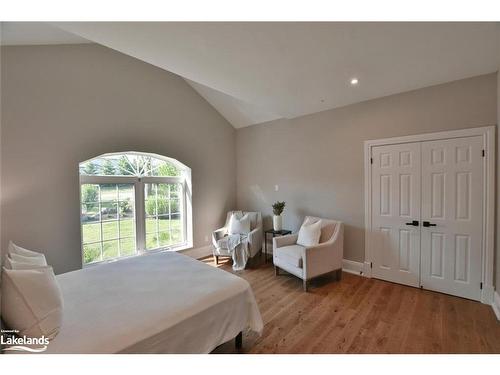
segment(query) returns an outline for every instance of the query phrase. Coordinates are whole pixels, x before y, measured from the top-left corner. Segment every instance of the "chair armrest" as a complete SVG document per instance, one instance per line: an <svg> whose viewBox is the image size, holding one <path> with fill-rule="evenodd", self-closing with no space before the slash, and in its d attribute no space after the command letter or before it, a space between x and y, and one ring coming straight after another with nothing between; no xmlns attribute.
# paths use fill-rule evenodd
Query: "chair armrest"
<svg viewBox="0 0 500 375"><path fill-rule="evenodd" d="M288 246L296 244L298 238L298 234L289 234L291 235L287 235L273 238L273 249L279 248L281 247Z"/></svg>
<svg viewBox="0 0 500 375"><path fill-rule="evenodd" d="M216 229L212 234L212 242L215 247L217 247L217 241L222 238L227 234L227 227L221 227L223 228Z"/></svg>
<svg viewBox="0 0 500 375"><path fill-rule="evenodd" d="M249 243L253 245L255 244L261 246L262 246L262 238L263 232L261 227L258 227L251 231L248 235L248 239Z"/></svg>
<svg viewBox="0 0 500 375"><path fill-rule="evenodd" d="M343 226L341 225L338 230L329 241L315 246L305 247L305 262L304 266L305 276L308 279L338 269L342 268L343 250Z"/></svg>

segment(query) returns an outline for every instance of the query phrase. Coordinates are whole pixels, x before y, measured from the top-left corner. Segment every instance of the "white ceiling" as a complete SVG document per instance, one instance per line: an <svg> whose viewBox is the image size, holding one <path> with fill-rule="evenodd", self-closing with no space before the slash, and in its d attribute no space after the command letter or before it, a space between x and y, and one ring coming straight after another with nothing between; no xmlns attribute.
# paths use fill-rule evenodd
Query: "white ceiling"
<svg viewBox="0 0 500 375"><path fill-rule="evenodd" d="M90 41L79 36L70 33L59 28L43 22L2 22L1 24L0 45L36 45L59 44L72 44L91 43Z"/></svg>
<svg viewBox="0 0 500 375"><path fill-rule="evenodd" d="M118 22L52 23L66 31L137 58L182 76L236 128L280 118L290 118L445 82L497 71L500 64L500 23L229 23ZM353 88L349 83L351 77L359 78L359 85Z"/></svg>

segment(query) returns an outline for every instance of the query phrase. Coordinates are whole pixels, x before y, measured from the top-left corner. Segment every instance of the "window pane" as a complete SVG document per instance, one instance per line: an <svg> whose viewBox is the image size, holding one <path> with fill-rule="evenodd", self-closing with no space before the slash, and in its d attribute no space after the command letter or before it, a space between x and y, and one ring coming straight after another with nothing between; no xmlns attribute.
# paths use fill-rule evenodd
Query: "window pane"
<svg viewBox="0 0 500 375"><path fill-rule="evenodd" d="M169 197L169 190L170 184L157 184L157 195L159 200L162 199L160 200L168 199Z"/></svg>
<svg viewBox="0 0 500 375"><path fill-rule="evenodd" d="M145 202L145 213L147 217L153 216L157 216L156 201L155 199L150 199Z"/></svg>
<svg viewBox="0 0 500 375"><path fill-rule="evenodd" d="M180 175L180 171L173 165L165 161L159 160L157 159L153 159L153 167L155 167L152 171L151 175L156 176L160 176L164 177L171 176L178 176ZM158 160L158 164L160 165L155 165L155 160Z"/></svg>
<svg viewBox="0 0 500 375"><path fill-rule="evenodd" d="M131 200L131 201L135 200L134 185L130 184L119 184L118 187L118 198L120 201Z"/></svg>
<svg viewBox="0 0 500 375"><path fill-rule="evenodd" d="M100 193L101 201L103 202L116 201L118 200L118 196L117 185L115 184L101 184L100 187Z"/></svg>
<svg viewBox="0 0 500 375"><path fill-rule="evenodd" d="M144 186L145 195L145 199L148 200L152 199L153 201L156 197L156 184L150 184L146 183Z"/></svg>
<svg viewBox="0 0 500 375"><path fill-rule="evenodd" d="M91 202L98 202L99 200L99 186L97 185L88 184L85 184L81 185L81 201L82 203Z"/></svg>
<svg viewBox="0 0 500 375"><path fill-rule="evenodd" d="M83 256L84 264L87 264L92 262L99 261L101 260L100 256L101 252L100 243L89 245L84 245L83 248Z"/></svg>
<svg viewBox="0 0 500 375"><path fill-rule="evenodd" d="M102 202L101 205L101 219L102 221L109 220L115 220L119 217L117 216L118 210L118 205L117 203L109 202Z"/></svg>
<svg viewBox="0 0 500 375"><path fill-rule="evenodd" d="M118 257L119 253L119 243L118 239L113 241L107 241L102 243L103 245L103 260L107 259L114 258Z"/></svg>
<svg viewBox="0 0 500 375"><path fill-rule="evenodd" d="M157 203L157 214L160 215L164 215L169 213L169 201L166 199L162 199L158 198Z"/></svg>
<svg viewBox="0 0 500 375"><path fill-rule="evenodd" d="M180 184L173 184L171 185L170 194L170 198L173 199L179 199L180 197Z"/></svg>
<svg viewBox="0 0 500 375"><path fill-rule="evenodd" d="M172 241L174 244L179 243L180 243L184 242L182 236L182 232L179 230L173 230L172 233Z"/></svg>
<svg viewBox="0 0 500 375"><path fill-rule="evenodd" d="M100 173L100 166L94 161L89 161L80 164L80 174L85 175L99 175Z"/></svg>
<svg viewBox="0 0 500 375"><path fill-rule="evenodd" d="M86 224L82 224L82 231L83 243L97 242L101 241L101 224L99 223L95 224L85 223Z"/></svg>
<svg viewBox="0 0 500 375"><path fill-rule="evenodd" d="M120 201L118 204L119 209L119 213L120 219L134 218L134 201L130 200L123 200L125 201Z"/></svg>
<svg viewBox="0 0 500 375"><path fill-rule="evenodd" d="M128 219L126 220L121 220L119 221L120 233L120 237L130 237L135 236L135 220L133 219Z"/></svg>
<svg viewBox="0 0 500 375"><path fill-rule="evenodd" d="M99 203L94 203L90 204L83 204L81 208L81 222L84 223L92 222L96 222L100 221L99 207Z"/></svg>
<svg viewBox="0 0 500 375"><path fill-rule="evenodd" d="M103 240L117 239L119 237L118 228L118 221L112 221L110 222L103 222L102 225L103 236Z"/></svg>
<svg viewBox="0 0 500 375"><path fill-rule="evenodd" d="M170 222L169 217L168 215L164 216L159 216L158 219L158 223L159 231L165 231L170 229L169 222Z"/></svg>
<svg viewBox="0 0 500 375"><path fill-rule="evenodd" d="M172 200L170 201L171 213L180 213L180 201L178 200Z"/></svg>
<svg viewBox="0 0 500 375"><path fill-rule="evenodd" d="M170 223L171 225L172 230L181 230L182 228L182 221L179 219L172 219Z"/></svg>
<svg viewBox="0 0 500 375"><path fill-rule="evenodd" d="M82 233L82 242L84 246L84 263L115 258L122 255L127 256L136 253L136 247L135 236L136 232L135 223L135 187L133 183L127 184L81 184L82 200L87 198L88 202L82 204L81 211ZM101 245L104 250L101 258ZM120 244L123 248L123 255L121 249Z"/></svg>
<svg viewBox="0 0 500 375"><path fill-rule="evenodd" d="M159 247L158 244L158 239L156 233L146 233L146 249L149 250L155 249Z"/></svg>
<svg viewBox="0 0 500 375"><path fill-rule="evenodd" d="M118 161L116 157L110 156L112 157L108 157L100 158L100 161L99 159L101 165L100 170L100 175L108 176L112 176L117 174L118 168Z"/></svg>
<svg viewBox="0 0 500 375"><path fill-rule="evenodd" d="M117 165L117 172L115 172L119 175L126 176L133 176L138 175L135 161L135 157L132 155L123 155L118 158Z"/></svg>
<svg viewBox="0 0 500 375"><path fill-rule="evenodd" d="M170 245L171 243L170 233L168 232L160 232L158 236L159 238L159 246L161 247Z"/></svg>
<svg viewBox="0 0 500 375"><path fill-rule="evenodd" d="M136 253L136 245L135 238L125 238L127 239L122 239L120 240L121 252L121 256L128 256L132 255Z"/></svg>
<svg viewBox="0 0 500 375"><path fill-rule="evenodd" d="M157 219L155 218L149 218L147 219L146 220L146 233L152 233L156 232Z"/></svg>

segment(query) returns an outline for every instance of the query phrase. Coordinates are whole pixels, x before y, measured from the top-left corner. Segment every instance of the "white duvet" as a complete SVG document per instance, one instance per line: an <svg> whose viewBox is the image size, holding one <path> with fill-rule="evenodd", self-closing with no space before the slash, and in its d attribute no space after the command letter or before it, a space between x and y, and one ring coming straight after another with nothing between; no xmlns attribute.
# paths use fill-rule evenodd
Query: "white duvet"
<svg viewBox="0 0 500 375"><path fill-rule="evenodd" d="M262 319L252 291L248 282L234 275L177 253L164 252L131 258L107 264L90 267L57 276L64 298L63 324L59 334L49 343L47 353L208 353L219 345L232 339L241 331L248 329L261 333L263 326Z"/></svg>

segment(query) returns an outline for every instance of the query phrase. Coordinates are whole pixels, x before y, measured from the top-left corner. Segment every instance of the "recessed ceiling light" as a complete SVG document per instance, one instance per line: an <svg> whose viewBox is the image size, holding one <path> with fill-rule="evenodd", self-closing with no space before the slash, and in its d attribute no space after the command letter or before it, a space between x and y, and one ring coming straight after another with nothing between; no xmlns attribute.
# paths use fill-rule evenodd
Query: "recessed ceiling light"
<svg viewBox="0 0 500 375"><path fill-rule="evenodd" d="M357 78L353 78L350 80L350 84L353 85L353 86L358 84L359 82Z"/></svg>

